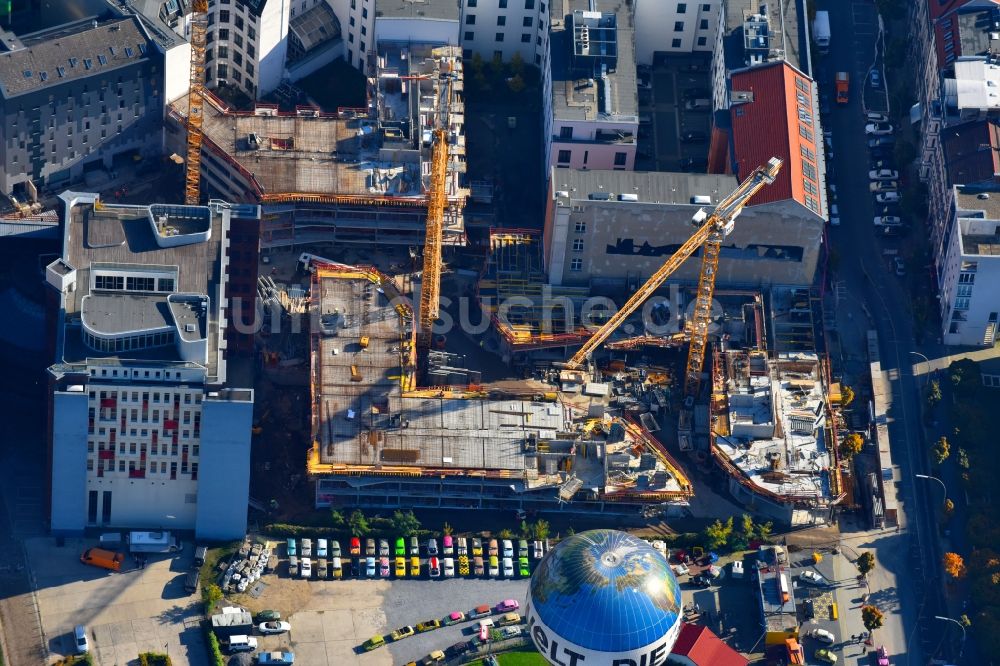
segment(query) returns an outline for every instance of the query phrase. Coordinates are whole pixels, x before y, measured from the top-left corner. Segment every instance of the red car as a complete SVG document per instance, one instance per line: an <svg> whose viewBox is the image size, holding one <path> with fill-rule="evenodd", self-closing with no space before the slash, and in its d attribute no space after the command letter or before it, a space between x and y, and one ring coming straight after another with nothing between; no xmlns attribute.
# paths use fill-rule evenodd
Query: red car
<svg viewBox="0 0 1000 666"><path fill-rule="evenodd" d="M361 549L361 543L359 537L352 537L350 541L350 555L355 556L360 555Z"/></svg>
<svg viewBox="0 0 1000 666"><path fill-rule="evenodd" d="M884 646L879 646L877 653L877 662L878 666L889 666L889 659L886 650Z"/></svg>

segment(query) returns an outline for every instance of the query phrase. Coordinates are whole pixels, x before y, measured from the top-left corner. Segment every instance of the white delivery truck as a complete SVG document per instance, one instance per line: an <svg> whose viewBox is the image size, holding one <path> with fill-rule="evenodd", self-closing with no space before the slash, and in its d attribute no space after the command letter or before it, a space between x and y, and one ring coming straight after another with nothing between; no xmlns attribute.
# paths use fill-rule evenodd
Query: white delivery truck
<svg viewBox="0 0 1000 666"><path fill-rule="evenodd" d="M820 52L824 54L828 52L831 38L829 14L827 11L817 11L813 23L813 38Z"/></svg>
<svg viewBox="0 0 1000 666"><path fill-rule="evenodd" d="M178 551L181 548L179 540L173 536L170 532L163 531L151 532L133 531L129 533L128 541L130 553L162 553Z"/></svg>

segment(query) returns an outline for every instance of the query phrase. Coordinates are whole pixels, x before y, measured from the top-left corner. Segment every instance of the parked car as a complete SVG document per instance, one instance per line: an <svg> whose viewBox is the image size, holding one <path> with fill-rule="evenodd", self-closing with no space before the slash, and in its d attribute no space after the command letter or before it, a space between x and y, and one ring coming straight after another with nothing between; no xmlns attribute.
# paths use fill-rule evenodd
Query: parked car
<svg viewBox="0 0 1000 666"><path fill-rule="evenodd" d="M906 275L905 263L902 258L897 256L893 258L893 263L896 275L901 277Z"/></svg>
<svg viewBox="0 0 1000 666"><path fill-rule="evenodd" d="M711 586L712 582L708 576L701 575L697 575L691 578L691 583L698 587L706 588Z"/></svg>
<svg viewBox="0 0 1000 666"><path fill-rule="evenodd" d="M522 634L522 626L505 626L500 629L500 632L503 639L508 639L517 637Z"/></svg>
<svg viewBox="0 0 1000 666"><path fill-rule="evenodd" d="M406 578L406 562L405 557L399 556L395 558L395 576L398 578Z"/></svg>
<svg viewBox="0 0 1000 666"><path fill-rule="evenodd" d="M338 557L333 557L331 563L331 574L333 578L338 580L343 578L342 558Z"/></svg>
<svg viewBox="0 0 1000 666"><path fill-rule="evenodd" d="M886 168L882 168L880 169L876 169L869 171L869 180L896 180L898 177L898 171Z"/></svg>
<svg viewBox="0 0 1000 666"><path fill-rule="evenodd" d="M388 578L390 575L390 562L388 557L380 557L379 564L379 573L380 577L384 578Z"/></svg>
<svg viewBox="0 0 1000 666"><path fill-rule="evenodd" d="M830 224L833 226L839 226L840 224L839 209L837 204L831 204L829 208L829 214Z"/></svg>
<svg viewBox="0 0 1000 666"><path fill-rule="evenodd" d="M877 136L868 140L868 148L873 148L888 147L895 144L895 138L890 135L885 135L883 136Z"/></svg>
<svg viewBox="0 0 1000 666"><path fill-rule="evenodd" d="M388 541L385 539L379 539L379 550L378 555L381 557L388 557L390 554L390 549Z"/></svg>
<svg viewBox="0 0 1000 666"><path fill-rule="evenodd" d="M442 540L442 555L450 556L454 554L454 542L453 538L449 535L445 535Z"/></svg>
<svg viewBox="0 0 1000 666"><path fill-rule="evenodd" d="M883 216L879 217L874 217L874 226L890 226L901 225L902 221L900 217L896 216Z"/></svg>
<svg viewBox="0 0 1000 666"><path fill-rule="evenodd" d="M835 637L832 632L822 628L814 628L809 630L806 635L828 645L835 643Z"/></svg>
<svg viewBox="0 0 1000 666"><path fill-rule="evenodd" d="M894 162L890 159L873 159L870 163L870 168L873 170L879 170L883 169L894 170L892 169Z"/></svg>
<svg viewBox="0 0 1000 666"><path fill-rule="evenodd" d="M800 572L798 576L800 580L806 583L817 586L825 586L827 583L826 579L819 573L811 570L806 570L801 572Z"/></svg>
<svg viewBox="0 0 1000 666"><path fill-rule="evenodd" d="M518 543L518 558L527 558L529 554L529 549L527 540L521 539Z"/></svg>
<svg viewBox="0 0 1000 666"><path fill-rule="evenodd" d="M514 574L513 563L512 558L508 557L503 557L503 576L507 578L513 578Z"/></svg>
<svg viewBox="0 0 1000 666"><path fill-rule="evenodd" d="M465 613L458 611L454 611L447 616L444 623L446 625L450 625L465 621L466 617Z"/></svg>
<svg viewBox="0 0 1000 666"><path fill-rule="evenodd" d="M357 556L361 554L361 543L359 537L352 537L350 540L349 553L353 556Z"/></svg>
<svg viewBox="0 0 1000 666"><path fill-rule="evenodd" d="M458 576L468 576L470 572L470 566L469 557L466 555L460 555L457 560Z"/></svg>
<svg viewBox="0 0 1000 666"><path fill-rule="evenodd" d="M472 538L472 556L483 556L482 540L478 538Z"/></svg>
<svg viewBox="0 0 1000 666"><path fill-rule="evenodd" d="M872 69L870 73L870 84L873 89L880 89L881 85L881 77L880 72L876 69Z"/></svg>
<svg viewBox="0 0 1000 666"><path fill-rule="evenodd" d="M480 621L478 631L478 637L481 643L488 640L490 635L490 631L494 628L494 624L492 618L487 618Z"/></svg>
<svg viewBox="0 0 1000 666"><path fill-rule="evenodd" d="M262 634L267 635L284 633L290 631L290 623L282 621L270 621L261 623L258 626L258 631Z"/></svg>
<svg viewBox="0 0 1000 666"><path fill-rule="evenodd" d="M524 577L530 576L530 569L529 562L527 557L519 557L518 560L518 570L519 576Z"/></svg>
<svg viewBox="0 0 1000 666"><path fill-rule="evenodd" d="M488 563L488 575L494 578L499 577L499 561L496 555L490 555Z"/></svg>
<svg viewBox="0 0 1000 666"><path fill-rule="evenodd" d="M446 650L447 654L452 657L460 656L470 651L472 648L468 641L464 640L454 644Z"/></svg>
<svg viewBox="0 0 1000 666"><path fill-rule="evenodd" d="M409 543L409 552L410 556L420 556L419 540L417 536L411 536Z"/></svg>
<svg viewBox="0 0 1000 666"><path fill-rule="evenodd" d="M85 654L89 652L89 641L85 625L76 625L73 632L74 638L74 643L76 654Z"/></svg>
<svg viewBox="0 0 1000 666"><path fill-rule="evenodd" d="M865 115L865 119L869 122L888 122L888 118L886 115L874 112L867 112Z"/></svg>
<svg viewBox="0 0 1000 666"><path fill-rule="evenodd" d="M890 663L886 649L884 645L880 645L877 650L877 666L889 666Z"/></svg>
<svg viewBox="0 0 1000 666"><path fill-rule="evenodd" d="M311 559L307 557L302 557L300 565L300 574L302 579L308 579L312 577L312 563Z"/></svg>
<svg viewBox="0 0 1000 666"><path fill-rule="evenodd" d="M511 540L505 538L502 542L502 547L503 557L508 558L512 558L514 555L513 545Z"/></svg>
<svg viewBox="0 0 1000 666"><path fill-rule="evenodd" d="M328 562L327 558L320 558L317 560L316 575L320 580L324 580L328 578L329 571Z"/></svg>
<svg viewBox="0 0 1000 666"><path fill-rule="evenodd" d="M452 578L455 576L455 572L454 559L451 557L444 557L443 560L443 571L444 577L448 578Z"/></svg>
<svg viewBox="0 0 1000 666"><path fill-rule="evenodd" d="M496 613L505 613L518 610L520 606L518 601L515 599L506 599L497 604L494 609Z"/></svg>
<svg viewBox="0 0 1000 666"><path fill-rule="evenodd" d="M497 539L490 539L488 547L488 552L489 556L499 556L499 545Z"/></svg>
<svg viewBox="0 0 1000 666"><path fill-rule="evenodd" d="M342 557L341 547L338 540L330 540L330 558L338 558Z"/></svg>
<svg viewBox="0 0 1000 666"><path fill-rule="evenodd" d="M894 192L885 192L879 193L875 195L876 201L880 203L894 203L900 201L900 196L898 192L892 191Z"/></svg>
<svg viewBox="0 0 1000 666"><path fill-rule="evenodd" d="M467 615L468 619L477 619L482 618L488 616L492 614L493 610L489 605L483 604L470 611Z"/></svg>
<svg viewBox="0 0 1000 666"><path fill-rule="evenodd" d="M361 565L360 558L355 557L351 559L351 565L350 563L351 571L351 576L356 578L360 577L362 568Z"/></svg>
<svg viewBox="0 0 1000 666"><path fill-rule="evenodd" d="M298 554L296 543L296 540L293 538L287 538L286 543L287 556L297 556Z"/></svg>
<svg viewBox="0 0 1000 666"><path fill-rule="evenodd" d="M891 124L887 123L870 123L866 125L865 130L866 134L877 136L880 136L892 134L893 128Z"/></svg>
<svg viewBox="0 0 1000 666"><path fill-rule="evenodd" d="M414 635L415 633L414 627L408 625L399 628L391 632L390 636L393 641L398 641L403 639Z"/></svg>
<svg viewBox="0 0 1000 666"><path fill-rule="evenodd" d="M244 635L232 635L224 645L227 650L232 653L241 652L252 652L257 649L258 643L255 637Z"/></svg>
<svg viewBox="0 0 1000 666"><path fill-rule="evenodd" d="M273 652L259 653L257 662L259 665L276 666L289 666L294 664L294 653L281 651L271 651Z"/></svg>
<svg viewBox="0 0 1000 666"><path fill-rule="evenodd" d="M376 546L374 538L367 538L365 544L365 556L376 556Z"/></svg>
<svg viewBox="0 0 1000 666"><path fill-rule="evenodd" d="M427 554L430 556L435 556L439 554L437 541L432 538L427 541Z"/></svg>
<svg viewBox="0 0 1000 666"><path fill-rule="evenodd" d="M385 645L385 640L382 635L378 635L371 638L366 641L362 646L365 651L370 651L377 648L381 647Z"/></svg>
<svg viewBox="0 0 1000 666"><path fill-rule="evenodd" d="M428 559L428 575L432 578L436 578L440 577L441 573L441 567L440 562L438 558L433 556Z"/></svg>
<svg viewBox="0 0 1000 666"><path fill-rule="evenodd" d="M898 191L898 181L875 181L870 183L869 190L874 193L893 191Z"/></svg>
<svg viewBox="0 0 1000 666"><path fill-rule="evenodd" d="M416 625L416 629L417 633L421 633L437 629L441 627L441 621L437 619L431 619L419 623Z"/></svg>
<svg viewBox="0 0 1000 666"><path fill-rule="evenodd" d="M370 556L366 558L365 567L366 576L369 578L375 578L377 569L376 560L374 556Z"/></svg>
<svg viewBox="0 0 1000 666"><path fill-rule="evenodd" d="M533 543L533 552L535 559L539 560L543 558L544 554L543 545L541 540L535 540Z"/></svg>
<svg viewBox="0 0 1000 666"><path fill-rule="evenodd" d="M459 537L456 541L456 555L461 556L468 555L468 543L466 537Z"/></svg>
<svg viewBox="0 0 1000 666"><path fill-rule="evenodd" d="M485 570L483 558L482 556L477 556L473 558L473 575L480 577L485 575Z"/></svg>
<svg viewBox="0 0 1000 666"><path fill-rule="evenodd" d="M820 660L830 664L836 664L838 659L837 655L830 650L826 648L822 648L815 651L815 657Z"/></svg>
<svg viewBox="0 0 1000 666"><path fill-rule="evenodd" d="M420 558L416 556L410 556L410 576L417 579L421 574L421 565Z"/></svg>
<svg viewBox="0 0 1000 666"><path fill-rule="evenodd" d="M316 557L320 558L324 558L328 556L328 543L327 539L317 539L316 544Z"/></svg>
<svg viewBox="0 0 1000 666"><path fill-rule="evenodd" d="M397 557L404 556L406 555L405 548L405 541L401 536L395 540L394 555Z"/></svg>
<svg viewBox="0 0 1000 666"><path fill-rule="evenodd" d="M272 622L281 620L281 613L275 610L264 610L257 613L254 617L255 621L260 622Z"/></svg>
<svg viewBox="0 0 1000 666"><path fill-rule="evenodd" d="M300 544L301 542L301 554L303 558L307 558L312 557L312 540L308 538L302 538Z"/></svg>

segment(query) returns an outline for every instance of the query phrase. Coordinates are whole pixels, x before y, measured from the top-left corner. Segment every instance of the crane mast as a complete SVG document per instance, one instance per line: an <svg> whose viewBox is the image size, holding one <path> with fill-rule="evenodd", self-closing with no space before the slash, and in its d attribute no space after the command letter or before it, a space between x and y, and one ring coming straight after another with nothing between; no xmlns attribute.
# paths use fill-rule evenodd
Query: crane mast
<svg viewBox="0 0 1000 666"><path fill-rule="evenodd" d="M566 364L571 369L579 368L593 352L665 282L667 278L700 248L704 247L698 281L698 287L693 316L687 324L686 331L691 337L685 376L685 396L697 394L710 322L711 306L722 239L732 231L735 219L752 196L765 186L773 182L782 165L782 161L774 156L764 165L759 167L707 215L700 209L693 218L694 223L700 225L694 233L626 302L580 349Z"/></svg>
<svg viewBox="0 0 1000 666"><path fill-rule="evenodd" d="M444 215L447 203L448 134L445 129L439 128L434 131L434 144L432 150L430 184L428 195L428 209L425 242L423 253L423 268L421 286L418 344L425 349L430 347L433 325L439 313L442 244Z"/></svg>
<svg viewBox="0 0 1000 666"><path fill-rule="evenodd" d="M203 106L203 89L205 78L205 58L208 0L194 0L192 7L190 42L191 47L190 70L189 106L187 121L187 161L185 179L185 203L189 205L198 205L200 197L200 169L202 138Z"/></svg>

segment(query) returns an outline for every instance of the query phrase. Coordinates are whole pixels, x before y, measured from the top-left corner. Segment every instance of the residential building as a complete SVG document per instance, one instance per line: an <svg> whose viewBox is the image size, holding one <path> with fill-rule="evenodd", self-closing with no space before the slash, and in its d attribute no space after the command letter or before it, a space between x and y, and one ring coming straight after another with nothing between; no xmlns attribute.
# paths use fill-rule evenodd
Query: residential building
<svg viewBox="0 0 1000 666"><path fill-rule="evenodd" d="M230 233L234 219L259 217L258 206L111 205L102 203L97 194L63 192L63 247L61 256L46 267L46 281L56 292L54 363L49 369L51 393L49 445L51 530L58 534L79 534L89 527L192 529L198 539L241 539L246 529L253 391L230 382L227 336L231 292L229 288Z"/></svg>
<svg viewBox="0 0 1000 666"><path fill-rule="evenodd" d="M161 153L163 108L165 96L164 55L136 17L115 17L103 21L87 20L62 25L21 37L5 33L4 38L9 50L0 55L0 119L4 140L0 149L0 191L33 200L35 188L51 190L82 179L84 173L96 169L113 169L116 163L142 158L156 159Z"/></svg>
<svg viewBox="0 0 1000 666"><path fill-rule="evenodd" d="M1000 26L1000 4L995 0L968 0L963 3L950 3L953 7L940 14L933 24L936 53L938 66L945 68L961 57L980 56L996 52L1000 45L1000 35L996 32ZM949 3L939 3L943 6Z"/></svg>
<svg viewBox="0 0 1000 666"><path fill-rule="evenodd" d="M311 292L322 315L311 335L312 356L325 360L312 366L312 423L314 444L307 457L308 474L315 480L316 506L367 506L383 508L514 509L634 515L645 507L679 513L693 495L689 479L664 448L638 421L608 416L600 426L556 400L462 390L414 389L415 337L410 308L400 305L394 282L361 267L317 265L313 273ZM593 396L590 413L603 413L608 386L587 384L587 395ZM583 384L583 372L575 378Z"/></svg>
<svg viewBox="0 0 1000 666"><path fill-rule="evenodd" d="M465 58L477 54L487 61L497 57L507 63L516 54L527 64L544 68L548 62L549 34L549 14L547 7L551 0L460 0L461 12L461 43ZM556 12L559 2L553 4L552 10Z"/></svg>
<svg viewBox="0 0 1000 666"><path fill-rule="evenodd" d="M941 268L940 303L943 326L943 343L951 345L968 345L992 347L996 339L1000 302L996 294L996 286L1000 281L1000 186L993 184L986 187L953 186L952 218L946 236L945 246L946 254Z"/></svg>
<svg viewBox="0 0 1000 666"><path fill-rule="evenodd" d="M675 53L710 52L715 48L720 19L724 4L723 0L679 2L675 0L636 0L635 5L635 35L636 61L642 65L652 65L657 52Z"/></svg>
<svg viewBox="0 0 1000 666"><path fill-rule="evenodd" d="M692 234L691 217L701 208L710 209L739 186L737 178L730 175L648 172L587 171L571 169L552 170L544 240L548 284L582 286L596 282L624 286L648 279ZM777 195L761 200L757 196L739 217L733 233L724 240L719 262L718 285L728 287L785 284L810 285L815 274L824 226L823 219L791 197ZM695 284L700 263L693 259L680 267L670 279L683 284ZM782 186L776 181L770 188Z"/></svg>
<svg viewBox="0 0 1000 666"><path fill-rule="evenodd" d="M638 93L634 41L634 24L631 4L625 0L571 0L562 4L568 13L562 16L555 14L560 5L553 7L551 38L551 97L543 90L545 108L543 126L549 167L578 169L633 170L638 129Z"/></svg>
<svg viewBox="0 0 1000 666"><path fill-rule="evenodd" d="M682 623L680 632L666 660L666 664L674 664L678 666L745 666L749 663L748 659L724 642L707 627L693 624Z"/></svg>
<svg viewBox="0 0 1000 666"><path fill-rule="evenodd" d="M275 104L256 104L253 113L235 112L213 94L205 95L202 173L204 190L226 200L262 204L260 247L291 246L306 243L383 243L418 246L423 244L432 144L430 129L447 112L445 124L449 134L448 198L451 204L445 220L444 241L449 244L465 244L463 208L468 192L461 179L465 169L464 109L460 47L389 41L378 44L368 84L374 99L369 109L326 112L301 106L295 112L280 112ZM183 149L187 98L171 105L169 119L174 152Z"/></svg>

